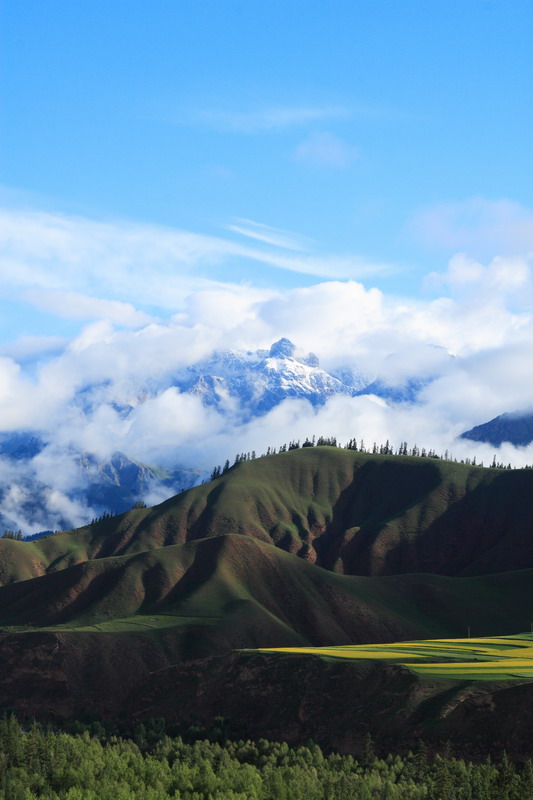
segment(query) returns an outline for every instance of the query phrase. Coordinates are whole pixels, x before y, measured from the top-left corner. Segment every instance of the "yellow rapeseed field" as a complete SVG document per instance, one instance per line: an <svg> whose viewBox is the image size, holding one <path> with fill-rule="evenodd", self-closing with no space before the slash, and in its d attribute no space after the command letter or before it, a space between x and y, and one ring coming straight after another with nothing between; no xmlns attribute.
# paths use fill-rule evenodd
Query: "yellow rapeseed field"
<svg viewBox="0 0 533 800"><path fill-rule="evenodd" d="M514 636L413 641L384 644L314 647L262 648L257 652L305 654L337 659L386 661L406 667L419 675L435 678L485 680L500 680L533 678L533 635Z"/></svg>

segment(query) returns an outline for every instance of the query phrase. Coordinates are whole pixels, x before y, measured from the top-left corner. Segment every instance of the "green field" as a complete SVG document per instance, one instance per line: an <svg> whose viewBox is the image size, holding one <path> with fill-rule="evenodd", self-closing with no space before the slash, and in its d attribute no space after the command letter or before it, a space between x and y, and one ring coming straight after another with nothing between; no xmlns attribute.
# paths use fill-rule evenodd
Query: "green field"
<svg viewBox="0 0 533 800"><path fill-rule="evenodd" d="M26 633L34 631L49 632L107 633L149 633L161 630L185 627L214 626L220 622L220 617L193 616L172 614L146 615L139 614L128 618L119 618L84 624L61 624L53 626L41 626L37 628L28 625L14 626L7 626L0 629L4 633Z"/></svg>
<svg viewBox="0 0 533 800"><path fill-rule="evenodd" d="M256 652L318 655L326 658L373 661L385 661L405 667L421 676L454 680L504 680L533 678L533 634L523 634L518 636L472 638L468 639L443 639L390 643L392 644L317 647L262 648Z"/></svg>

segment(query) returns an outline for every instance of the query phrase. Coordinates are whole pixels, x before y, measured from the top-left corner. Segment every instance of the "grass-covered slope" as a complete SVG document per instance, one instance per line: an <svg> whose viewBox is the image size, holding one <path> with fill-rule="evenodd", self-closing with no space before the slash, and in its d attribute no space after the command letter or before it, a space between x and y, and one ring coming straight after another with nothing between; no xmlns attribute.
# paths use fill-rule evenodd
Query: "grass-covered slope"
<svg viewBox="0 0 533 800"><path fill-rule="evenodd" d="M468 625L476 635L501 634L525 629L533 617L532 570L470 578L454 578L427 574L379 577L340 576L250 537L225 535L133 554L92 560L44 576L0 587L0 627L19 630L29 625L50 630L111 633L131 631L156 633L176 629L178 634L194 629L196 638L206 641L202 654L239 647L384 642L410 638L460 636Z"/></svg>
<svg viewBox="0 0 533 800"><path fill-rule="evenodd" d="M139 509L74 531L56 534L32 543L0 540L0 584L56 571L88 560L130 554L204 538L236 533L256 538L338 573L368 575L426 572L448 575L476 575L533 567L533 470L503 470L475 467L433 459L363 454L334 447L304 448L238 464L227 473L209 483L187 491L151 509Z"/></svg>
<svg viewBox="0 0 533 800"><path fill-rule="evenodd" d="M273 668L263 659L250 671L251 660L231 653L241 649L286 647L304 653L321 646L335 647L406 640L462 636L468 624L475 635L494 635L523 630L533 616L532 570L462 579L428 574L370 577L338 575L249 536L225 535L125 555L94 559L42 576L0 587L0 710L15 707L19 712L40 717L89 713L114 718L133 715L164 716L174 720L208 721L212 716L228 715L246 724L255 735L307 737L329 707L341 716L335 736L345 729L344 706L351 691L360 707L351 709L352 728L384 711L397 736L405 736L403 705L411 714L431 696L448 707L448 683L455 693L462 693L462 684L451 674L444 687L428 687L435 676L414 675L401 667L355 659L342 660L340 671L329 662L325 671L308 664L314 656L303 656L307 665ZM259 712L268 697L274 702L278 701L310 721L304 725L270 714L268 725ZM301 697L299 680L312 681L299 711L291 698ZM320 680L324 696L316 703L314 679ZM284 682L273 691L272 681ZM365 683L354 689L353 680ZM331 735L324 729L324 743Z"/></svg>

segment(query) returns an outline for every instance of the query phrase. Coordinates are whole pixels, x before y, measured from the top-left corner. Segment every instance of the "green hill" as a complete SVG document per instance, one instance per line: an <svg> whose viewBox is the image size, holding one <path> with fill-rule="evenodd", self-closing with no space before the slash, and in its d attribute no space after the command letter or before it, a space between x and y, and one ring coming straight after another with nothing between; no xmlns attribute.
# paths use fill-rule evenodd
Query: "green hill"
<svg viewBox="0 0 533 800"><path fill-rule="evenodd" d="M151 509L140 509L70 532L55 534L30 544L0 539L0 583L8 583L55 571L87 560L129 554L203 538L235 533L251 536L338 573L358 575L382 575L412 572L429 572L445 575L478 575L533 566L533 470L501 470L468 466L436 459L371 455L326 446L292 451L239 464L213 482L193 488Z"/></svg>

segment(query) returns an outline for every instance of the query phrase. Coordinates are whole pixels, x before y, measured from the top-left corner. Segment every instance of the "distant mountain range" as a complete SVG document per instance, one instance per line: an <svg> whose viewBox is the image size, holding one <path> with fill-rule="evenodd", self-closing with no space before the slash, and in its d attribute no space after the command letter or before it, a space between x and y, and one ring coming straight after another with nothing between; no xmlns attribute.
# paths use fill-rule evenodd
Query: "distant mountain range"
<svg viewBox="0 0 533 800"><path fill-rule="evenodd" d="M424 370L424 377L415 374L405 376L405 365L398 371L395 354L391 354L383 364L383 373L372 377L358 373L347 367L341 367L328 372L321 367L318 357L313 353L299 355L296 346L286 338L282 338L271 346L270 350L218 352L210 359L190 367L180 375L174 377L173 382L180 390L200 395L207 405L223 406L229 398L237 401L244 417L258 416L265 413L285 399L291 397L308 399L314 406L322 405L331 395L342 394L350 396L373 394L395 402L416 402L420 392L437 377L439 371ZM442 347L428 346L420 349L428 360L442 364L453 358Z"/></svg>
<svg viewBox="0 0 533 800"><path fill-rule="evenodd" d="M205 404L223 408L230 402L237 403L243 419L263 415L287 398L303 398L315 405L321 405L331 396L337 394L347 394L351 396L363 392L368 381L347 369L329 373L320 367L318 356L312 353L302 356L297 355L296 346L288 339L282 338L271 346L270 350L217 352L210 360L197 363L173 378L173 385L185 392L200 396Z"/></svg>
<svg viewBox="0 0 533 800"><path fill-rule="evenodd" d="M51 506L55 512L54 517L55 529L65 529L86 521L88 513L98 516L105 512L122 513L146 497L161 499L194 485L199 479L199 471L185 469L169 471L147 466L117 451L109 459L100 459L90 453L81 453L72 448L63 448L46 442L38 433L17 433L0 436L0 457L11 466L11 474L0 483L0 525L2 529L17 530L24 524L21 520L34 526L42 525L45 529L48 518L43 510ZM44 470L39 469L38 459L46 459L47 470L68 471L68 482L63 492L51 489L49 483L40 476Z"/></svg>
<svg viewBox="0 0 533 800"><path fill-rule="evenodd" d="M208 477L210 469L184 466L177 451L174 465L162 470L158 465L146 465L119 451L104 459L93 453L56 441L54 432L29 430L0 434L0 482L0 528L15 529L30 527L33 532L40 525L43 529L72 527L87 521L88 508L97 516L104 512L121 513L139 501L155 502L191 486ZM418 393L429 381L415 378L392 385L382 379L365 377L348 368L339 368L329 372L321 367L315 353L301 354L290 340L282 337L267 350L217 352L212 356L158 382L134 388L129 401L113 394L112 386L83 386L75 397L74 405L83 418L89 418L105 397L105 403L114 409L126 424L136 407L172 387L183 393L199 397L203 404L232 419L234 423L243 423L265 414L288 398L305 399L314 406L321 406L333 395L354 396L369 393L378 394L389 400L415 401ZM59 489L55 479L61 477Z"/></svg>
<svg viewBox="0 0 533 800"><path fill-rule="evenodd" d="M435 347L419 348L414 355L413 375L409 375L404 355L391 354L373 376L364 376L347 367L325 370L314 353L302 353L288 338L280 338L268 350L222 351L162 379L133 387L123 396L110 384L81 386L73 401L74 419L90 419L102 404L111 408L125 426L143 403L172 387L185 395L198 397L204 406L213 408L235 426L264 415L287 399L302 399L318 407L334 396L378 395L387 402L416 404L420 395L452 358L444 349ZM178 451L170 465L141 463L120 449L105 458L58 439L54 431L26 430L0 434L0 528L23 529L24 533L77 526L102 513L121 513L139 501L156 502L207 479L213 465L189 464ZM462 435L466 438L498 444L504 440L522 444L533 439L533 416L520 420L510 415L503 416Z"/></svg>

